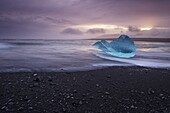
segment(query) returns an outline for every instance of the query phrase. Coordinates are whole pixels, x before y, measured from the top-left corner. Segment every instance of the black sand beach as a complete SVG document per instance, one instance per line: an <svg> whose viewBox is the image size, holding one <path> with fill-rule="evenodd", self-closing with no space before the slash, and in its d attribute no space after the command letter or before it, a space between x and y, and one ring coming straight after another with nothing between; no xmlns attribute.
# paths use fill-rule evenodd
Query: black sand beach
<svg viewBox="0 0 170 113"><path fill-rule="evenodd" d="M40 73L0 73L0 113L170 113L170 69L163 69L136 67L113 67L109 68L88 71L72 72Z"/></svg>

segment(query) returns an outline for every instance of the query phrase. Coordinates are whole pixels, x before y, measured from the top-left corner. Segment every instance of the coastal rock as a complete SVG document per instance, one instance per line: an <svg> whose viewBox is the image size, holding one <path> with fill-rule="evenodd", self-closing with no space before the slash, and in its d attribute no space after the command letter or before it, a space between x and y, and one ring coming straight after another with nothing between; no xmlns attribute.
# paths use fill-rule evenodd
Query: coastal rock
<svg viewBox="0 0 170 113"><path fill-rule="evenodd" d="M79 101L79 105L82 105L84 103L81 101Z"/></svg>
<svg viewBox="0 0 170 113"><path fill-rule="evenodd" d="M5 106L4 106L0 109L5 110L7 111L9 109Z"/></svg>
<svg viewBox="0 0 170 113"><path fill-rule="evenodd" d="M39 79L38 77L33 80L36 82L40 82L40 77Z"/></svg>
<svg viewBox="0 0 170 113"><path fill-rule="evenodd" d="M99 87L99 84L96 84L96 87Z"/></svg>
<svg viewBox="0 0 170 113"><path fill-rule="evenodd" d="M111 75L107 75L107 78L111 78Z"/></svg>
<svg viewBox="0 0 170 113"><path fill-rule="evenodd" d="M133 40L128 36L126 35L121 35L118 39L114 40L111 42L110 43L105 40L103 40L99 41L92 45L99 49L110 55L115 57L126 58L130 58L135 56L136 52L136 47Z"/></svg>
<svg viewBox="0 0 170 113"><path fill-rule="evenodd" d="M27 109L32 110L33 110L33 107L30 107Z"/></svg>
<svg viewBox="0 0 170 113"><path fill-rule="evenodd" d="M23 111L25 109L23 107L19 107L18 110L19 111Z"/></svg>
<svg viewBox="0 0 170 113"><path fill-rule="evenodd" d="M153 89L149 88L148 90L148 94L154 94L155 92Z"/></svg>
<svg viewBox="0 0 170 113"><path fill-rule="evenodd" d="M35 77L39 74L36 73L34 73L33 76Z"/></svg>
<svg viewBox="0 0 170 113"><path fill-rule="evenodd" d="M111 94L109 92L105 92L106 96L107 95Z"/></svg>
<svg viewBox="0 0 170 113"><path fill-rule="evenodd" d="M73 90L73 93L77 93L77 90Z"/></svg>

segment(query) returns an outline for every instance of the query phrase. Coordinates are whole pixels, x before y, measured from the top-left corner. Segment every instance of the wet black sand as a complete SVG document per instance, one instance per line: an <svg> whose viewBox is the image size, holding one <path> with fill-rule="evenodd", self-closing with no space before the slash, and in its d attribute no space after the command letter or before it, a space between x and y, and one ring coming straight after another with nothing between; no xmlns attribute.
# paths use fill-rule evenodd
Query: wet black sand
<svg viewBox="0 0 170 113"><path fill-rule="evenodd" d="M166 69L157 69L137 67L113 67L109 68L90 71L75 72L51 73L0 73L0 113L170 113L170 70Z"/></svg>

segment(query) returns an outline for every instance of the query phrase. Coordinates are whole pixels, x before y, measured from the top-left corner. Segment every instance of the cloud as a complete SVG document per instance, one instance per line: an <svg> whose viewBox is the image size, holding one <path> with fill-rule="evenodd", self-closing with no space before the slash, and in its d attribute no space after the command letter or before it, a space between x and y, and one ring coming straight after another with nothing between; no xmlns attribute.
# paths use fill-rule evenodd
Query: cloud
<svg viewBox="0 0 170 113"><path fill-rule="evenodd" d="M16 14L15 13L13 14L14 13L9 13L7 14L0 14L0 21L8 21L23 22L31 22L45 24L50 25L48 24L55 25L53 24L59 25L57 24L64 25L74 25L72 24L74 23L69 20L61 18L51 17L47 15L48 16L33 15Z"/></svg>
<svg viewBox="0 0 170 113"><path fill-rule="evenodd" d="M105 35L98 36L95 38L100 39L110 39L119 37L121 34L103 34Z"/></svg>
<svg viewBox="0 0 170 113"><path fill-rule="evenodd" d="M44 20L52 23L57 24L69 25L73 25L73 22L70 21L65 19L59 18L61 19L49 17L45 17L47 18L44 18Z"/></svg>
<svg viewBox="0 0 170 113"><path fill-rule="evenodd" d="M142 31L138 28L133 26L128 26L128 31L133 32L137 32Z"/></svg>
<svg viewBox="0 0 170 113"><path fill-rule="evenodd" d="M170 34L170 29L164 29L154 28L150 30L146 30L135 32L131 32L129 31L125 34L131 35L129 36L144 38L142 37L151 38L169 38Z"/></svg>
<svg viewBox="0 0 170 113"><path fill-rule="evenodd" d="M170 34L170 29L159 29L155 28L147 31L143 31L142 34L145 35L156 37L163 38L161 37L165 38L169 38Z"/></svg>
<svg viewBox="0 0 170 113"><path fill-rule="evenodd" d="M118 25L129 25L129 23L134 26L139 26L151 24L157 26L165 25L168 26L164 23L167 23L169 26L168 20L170 12L169 13L170 7L169 8L170 1L167 0L162 2L161 0L142 0L138 1L134 0L89 0L84 1L80 0L79 2L75 3L77 8L86 9L88 10L81 10L83 11L81 16L83 17L85 16L86 17L86 21L92 21L97 23L100 22L111 23L115 23ZM162 20L164 21L159 21Z"/></svg>
<svg viewBox="0 0 170 113"><path fill-rule="evenodd" d="M46 16L30 15L25 15L9 13L7 14L0 14L0 38L21 38L25 39L26 38L45 38L43 37L52 38L57 38L57 37L59 33L63 28L74 24L70 21L66 19L60 18L50 17ZM59 37L61 37L60 35Z"/></svg>
<svg viewBox="0 0 170 113"><path fill-rule="evenodd" d="M47 34L46 37L51 37L51 33L55 38L61 37L57 35L63 35L73 32L73 34L83 34L79 29L77 30L67 29L69 30L64 31L69 33L60 33L63 29L68 28L73 28L74 25L82 25L103 24L121 26L125 27L129 25L133 26L146 27L151 25L151 27L170 27L170 10L170 0L110 0L15 0L15 4L13 0L1 0L0 5L0 38L3 38L3 36L10 37L8 38L14 37L23 38L31 34L32 37L35 38L39 35ZM90 30L86 32L91 36L100 33L106 33L101 30L88 29ZM138 34L143 33L142 31L138 31L138 29L131 27L128 31L134 34L138 32ZM117 29L117 32L124 31ZM17 36L22 33L24 35ZM116 28L113 32L115 33ZM108 29L106 32L108 33Z"/></svg>
<svg viewBox="0 0 170 113"><path fill-rule="evenodd" d="M74 22L83 23L113 23L127 25L130 23L133 24L144 24L139 22L144 22L147 24L150 22L155 24L164 25L170 24L169 23L169 17L170 11L169 13L170 7L169 8L170 1L168 0L156 0L142 0L138 1L134 0L84 0L63 0L59 2L57 1L59 0L28 0L30 1L15 0L15 5L12 0L1 0L0 9L0 13L18 13L28 15L33 15L46 16L54 18L61 18L68 19Z"/></svg>
<svg viewBox="0 0 170 113"><path fill-rule="evenodd" d="M92 29L87 30L86 34L87 33L92 34L102 34L106 33L106 30L102 28L96 28Z"/></svg>
<svg viewBox="0 0 170 113"><path fill-rule="evenodd" d="M128 31L125 33L124 34L128 35L133 38L169 38L170 34L170 29L166 29L154 28L155 29L147 30L146 30L135 32ZM116 34L106 34L96 37L98 39L110 39L117 38L122 34L118 34L114 33Z"/></svg>
<svg viewBox="0 0 170 113"><path fill-rule="evenodd" d="M67 28L65 29L60 33L63 34L67 34L78 35L82 35L84 33L78 29L71 28Z"/></svg>

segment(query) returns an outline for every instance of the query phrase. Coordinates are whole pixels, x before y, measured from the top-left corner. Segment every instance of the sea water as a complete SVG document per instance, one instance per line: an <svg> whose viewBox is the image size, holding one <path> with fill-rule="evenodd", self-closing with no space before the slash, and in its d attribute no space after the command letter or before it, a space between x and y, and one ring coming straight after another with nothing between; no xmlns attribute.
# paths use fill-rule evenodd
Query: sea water
<svg viewBox="0 0 170 113"><path fill-rule="evenodd" d="M28 72L37 71L41 72L62 71L73 71L90 70L110 66L139 66L159 68L170 68L170 42L144 42L146 41L135 42L137 48L137 52L135 58L126 59L109 56L100 51L92 46L97 40L0 40L0 72Z"/></svg>

